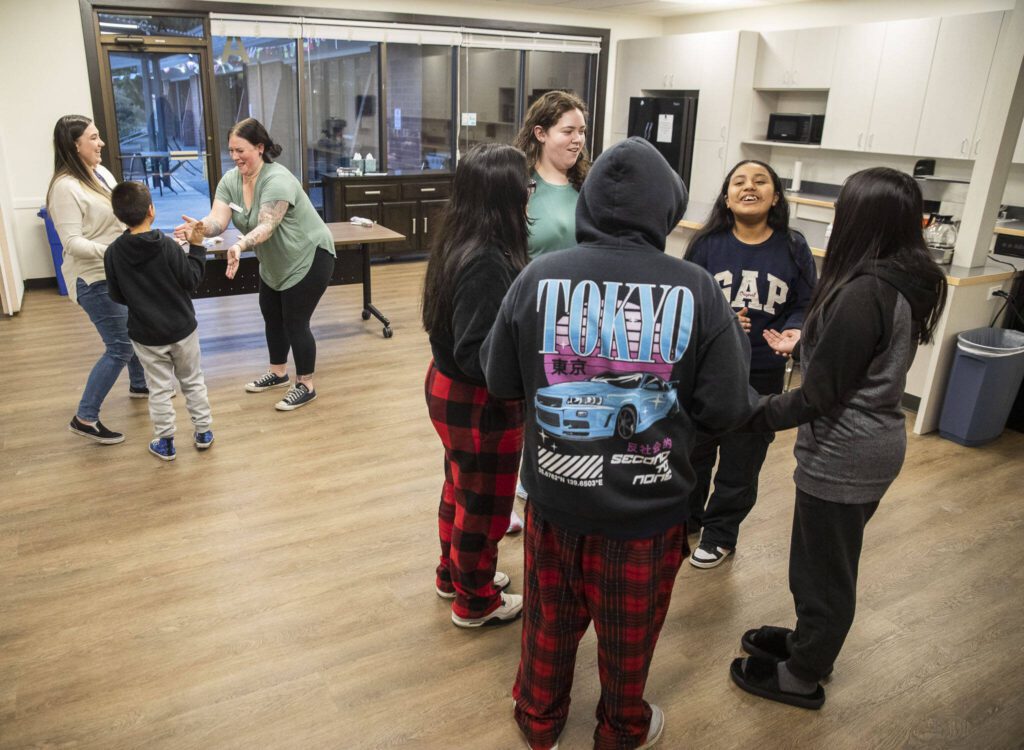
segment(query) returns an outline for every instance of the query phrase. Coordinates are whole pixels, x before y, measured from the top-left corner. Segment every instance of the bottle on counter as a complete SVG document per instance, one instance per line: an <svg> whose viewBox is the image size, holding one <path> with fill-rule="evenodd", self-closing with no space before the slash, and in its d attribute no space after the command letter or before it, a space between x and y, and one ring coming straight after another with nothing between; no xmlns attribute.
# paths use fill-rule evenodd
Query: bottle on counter
<svg viewBox="0 0 1024 750"><path fill-rule="evenodd" d="M376 162L374 158L371 153L367 153L364 160L364 173L372 173L376 171Z"/></svg>
<svg viewBox="0 0 1024 750"><path fill-rule="evenodd" d="M359 152L355 152L352 157L351 162L351 166L357 170L360 175L364 172L364 160L362 156Z"/></svg>

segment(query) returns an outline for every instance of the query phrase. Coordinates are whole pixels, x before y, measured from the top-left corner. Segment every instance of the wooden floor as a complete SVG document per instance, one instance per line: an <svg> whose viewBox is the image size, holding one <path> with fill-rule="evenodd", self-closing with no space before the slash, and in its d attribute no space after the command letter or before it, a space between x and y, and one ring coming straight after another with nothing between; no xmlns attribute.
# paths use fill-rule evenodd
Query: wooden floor
<svg viewBox="0 0 1024 750"><path fill-rule="evenodd" d="M177 462L163 464L145 452L151 431L145 401L129 400L123 375L102 410L104 422L128 435L121 446L100 447L65 430L100 342L83 312L53 291L31 291L19 316L0 324L0 748L516 748L522 745L511 715L510 690L519 655L520 625L475 632L456 629L432 589L441 452L425 412L421 387L429 349L417 319L422 263L374 268L375 301L394 322L395 338L384 340L378 323L360 321L359 287L331 287L313 320L319 346L317 403L291 414L271 408L279 393L248 395L241 386L265 367L262 323L254 295L198 302L204 364L215 418L216 445L202 455L191 447L185 403L176 398L181 436ZM714 571L699 571L684 563L652 669L646 697L664 707L667 721L661 748L1012 748L1024 744L1024 435L1012 431L987 448L966 449L936 437L911 437L906 467L867 529L857 618L819 713L754 699L731 684L726 671L746 627L794 621L786 574L792 503L792 433L778 436L762 476L760 501L743 527L738 554ZM581 644L573 706L561 748L589 748L598 689L593 633ZM522 591L521 539L502 541L500 564Z"/></svg>

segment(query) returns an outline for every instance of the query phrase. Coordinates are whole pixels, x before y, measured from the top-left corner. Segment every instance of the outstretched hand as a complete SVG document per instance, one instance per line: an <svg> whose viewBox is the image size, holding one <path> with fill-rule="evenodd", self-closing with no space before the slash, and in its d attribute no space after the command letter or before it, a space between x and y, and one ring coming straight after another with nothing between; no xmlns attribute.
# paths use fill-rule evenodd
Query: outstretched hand
<svg viewBox="0 0 1024 750"><path fill-rule="evenodd" d="M785 357L790 357L800 339L801 335L801 331L796 329L787 329L781 332L781 333L772 329L766 329L763 333L763 337L775 354Z"/></svg>
<svg viewBox="0 0 1024 750"><path fill-rule="evenodd" d="M181 215L184 223L175 227L173 233L174 237L180 241L191 241L190 236L197 224L202 226L202 222L186 215ZM199 242L192 244L201 244L201 238Z"/></svg>
<svg viewBox="0 0 1024 750"><path fill-rule="evenodd" d="M241 249L236 243L228 249L226 257L226 270L225 275L229 280L233 280L239 267Z"/></svg>
<svg viewBox="0 0 1024 750"><path fill-rule="evenodd" d="M205 225L201 220L191 225L187 239L190 245L202 245L205 238Z"/></svg>
<svg viewBox="0 0 1024 750"><path fill-rule="evenodd" d="M737 317L744 332L749 332L751 329L751 319L749 316L749 312L748 307L745 306L737 312Z"/></svg>

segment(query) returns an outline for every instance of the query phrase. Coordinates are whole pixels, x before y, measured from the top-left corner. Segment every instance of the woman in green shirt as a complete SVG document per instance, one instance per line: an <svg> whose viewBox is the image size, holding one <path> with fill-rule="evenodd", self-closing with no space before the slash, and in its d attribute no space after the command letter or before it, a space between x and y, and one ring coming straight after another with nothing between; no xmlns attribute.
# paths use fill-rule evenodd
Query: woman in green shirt
<svg viewBox="0 0 1024 750"><path fill-rule="evenodd" d="M227 278L234 279L242 252L254 250L260 264L259 303L264 319L270 362L268 372L246 385L247 392L258 392L290 385L287 369L288 351L292 352L296 370L296 383L274 407L289 412L317 398L313 380L317 345L310 329L310 319L333 274L335 254L331 233L317 213L299 182L288 169L272 161L283 149L272 141L263 124L250 117L236 124L229 133L229 154L237 166L222 177L209 215L200 220L204 236L220 235L231 220L243 236L227 250ZM187 236L196 220L185 216L186 223L176 228L175 235Z"/></svg>
<svg viewBox="0 0 1024 750"><path fill-rule="evenodd" d="M528 164L537 187L529 202L528 211L531 221L529 247L530 257L576 245L575 230L575 211L579 192L590 166L585 140L586 132L586 112L584 103L575 95L562 91L552 91L544 94L531 105L514 144L527 155Z"/></svg>

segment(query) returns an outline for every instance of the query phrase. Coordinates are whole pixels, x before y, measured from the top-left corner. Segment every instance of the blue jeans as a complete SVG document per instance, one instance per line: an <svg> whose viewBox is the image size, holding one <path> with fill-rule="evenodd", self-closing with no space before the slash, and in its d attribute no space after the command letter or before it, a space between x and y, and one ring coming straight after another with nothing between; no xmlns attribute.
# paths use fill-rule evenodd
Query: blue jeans
<svg viewBox="0 0 1024 750"><path fill-rule="evenodd" d="M89 375L77 412L80 421L97 422L102 402L127 364L129 372L130 386L137 388L146 388L146 381L144 371L134 352L127 330L128 308L115 302L109 296L105 279L88 285L80 278L76 279L77 302L85 311L100 335L106 347L103 354L93 367Z"/></svg>

